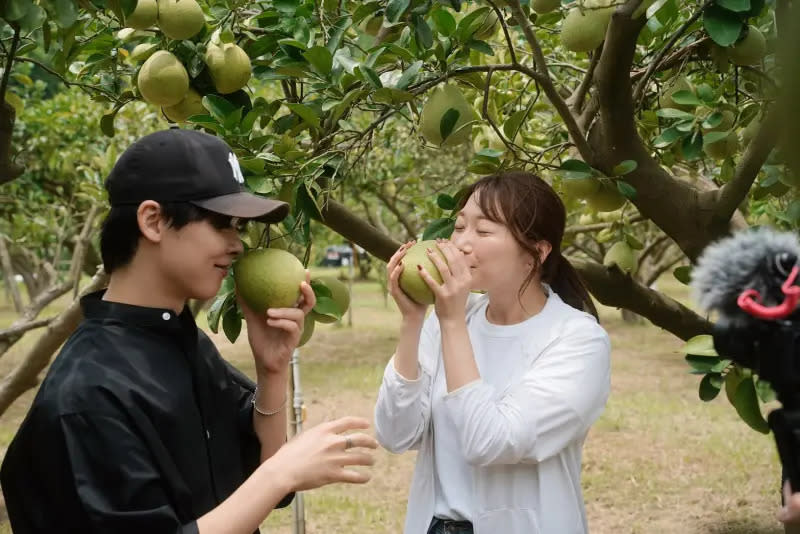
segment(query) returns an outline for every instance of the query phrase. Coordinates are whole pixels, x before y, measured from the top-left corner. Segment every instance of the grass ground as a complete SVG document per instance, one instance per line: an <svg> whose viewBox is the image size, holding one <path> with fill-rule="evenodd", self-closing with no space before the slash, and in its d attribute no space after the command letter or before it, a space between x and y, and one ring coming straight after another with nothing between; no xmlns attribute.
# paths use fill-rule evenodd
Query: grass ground
<svg viewBox="0 0 800 534"><path fill-rule="evenodd" d="M633 325L623 322L618 311L601 307L601 318L612 339L612 393L604 414L589 434L584 451L583 489L592 534L653 533L774 534L783 532L774 517L779 505L779 468L772 437L755 433L740 421L724 395L709 403L699 401L697 394L698 377L689 374L680 352L682 341L647 324ZM395 346L398 315L391 301L386 304L376 282L355 284L353 292L352 325L318 325L312 339L301 351L301 377L307 410L307 425L349 414L371 418L382 371ZM373 480L364 486L336 486L305 493L307 534L401 533L415 452L397 456L379 450ZM0 419L0 453L6 448L34 395L28 391ZM244 335L233 346L221 336L215 339L223 355L252 376L253 367ZM275 511L262 526L265 533L291 534L292 509ZM28 336L0 361L0 375L5 374L31 344L34 336ZM663 289L685 303L687 291L678 284L666 280ZM12 322L13 313L0 309L0 328ZM0 534L10 532L8 524L0 521Z"/></svg>

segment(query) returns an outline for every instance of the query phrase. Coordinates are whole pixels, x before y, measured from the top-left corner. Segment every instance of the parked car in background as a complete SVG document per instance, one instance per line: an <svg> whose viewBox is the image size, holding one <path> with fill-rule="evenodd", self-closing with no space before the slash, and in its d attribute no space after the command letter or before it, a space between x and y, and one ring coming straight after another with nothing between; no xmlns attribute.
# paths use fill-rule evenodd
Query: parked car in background
<svg viewBox="0 0 800 534"><path fill-rule="evenodd" d="M346 266L351 264L353 260L353 255L351 245L342 244L337 245L331 245L327 246L323 254L320 264L322 266L336 267L341 266ZM369 261L366 251L361 246L355 245L359 255L359 260L365 262Z"/></svg>

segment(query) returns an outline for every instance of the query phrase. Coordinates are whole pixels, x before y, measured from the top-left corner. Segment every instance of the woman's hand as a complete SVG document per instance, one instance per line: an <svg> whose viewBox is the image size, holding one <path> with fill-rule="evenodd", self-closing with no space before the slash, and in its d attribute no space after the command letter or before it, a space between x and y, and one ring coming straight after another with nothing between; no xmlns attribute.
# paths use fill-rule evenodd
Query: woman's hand
<svg viewBox="0 0 800 534"><path fill-rule="evenodd" d="M451 241L443 239L437 239L437 245L444 258L430 248L427 252L429 258L437 268L442 278L441 285L423 268L420 269L420 274L435 295L435 308L437 316L441 322L465 317L466 304L471 288L472 276L463 254Z"/></svg>
<svg viewBox="0 0 800 534"><path fill-rule="evenodd" d="M357 433L345 435L341 433L351 430L368 428L369 424L367 420L356 417L344 417L337 420L319 424L294 437L279 449L269 460L276 468L284 471L292 491L303 491L338 482L351 483L366 483L370 478L370 474L346 468L350 466L371 466L374 462L373 456L362 449L377 449L378 443L374 438L364 433Z"/></svg>
<svg viewBox="0 0 800 534"><path fill-rule="evenodd" d="M403 292L399 285L399 278L404 268L403 259L407 251L416 241L410 241L401 246L395 253L389 261L387 265L388 283L389 292L395 301L402 316L404 321L409 321L421 323L424 321L425 315L428 305L415 302Z"/></svg>
<svg viewBox="0 0 800 534"><path fill-rule="evenodd" d="M265 317L254 312L237 294L237 300L246 320L249 340L256 364L257 373L277 373L288 372L288 366L291 356L301 337L305 317L317 302L310 284L310 273L306 270L306 280L300 283L301 295L295 308L274 308L268 309Z"/></svg>

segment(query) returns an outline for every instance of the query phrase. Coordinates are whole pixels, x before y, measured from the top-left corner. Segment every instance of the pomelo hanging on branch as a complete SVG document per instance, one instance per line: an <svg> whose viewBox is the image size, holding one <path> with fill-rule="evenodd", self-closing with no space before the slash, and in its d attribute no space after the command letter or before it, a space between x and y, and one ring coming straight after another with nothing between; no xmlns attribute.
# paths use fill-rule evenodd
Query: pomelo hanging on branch
<svg viewBox="0 0 800 534"><path fill-rule="evenodd" d="M606 253L603 260L603 264L608 267L616 264L622 271L631 274L635 274L637 267L637 262L635 254L629 245L624 241L618 241L611 246Z"/></svg>
<svg viewBox="0 0 800 534"><path fill-rule="evenodd" d="M766 54L767 49L766 40L762 34L755 26L749 25L746 36L741 40L728 49L728 58L735 64L744 66L756 64L760 62Z"/></svg>
<svg viewBox="0 0 800 534"><path fill-rule="evenodd" d="M251 62L249 57L243 49L234 43L224 43L218 46L210 43L206 49L205 60L216 90L222 94L229 94L244 88L251 76Z"/></svg>
<svg viewBox="0 0 800 534"><path fill-rule="evenodd" d="M615 8L603 5L599 2L590 2L586 1L583 7L574 7L568 13L562 24L561 31L561 41L564 47L573 52L587 52L595 50L604 40L611 16Z"/></svg>
<svg viewBox="0 0 800 534"><path fill-rule="evenodd" d="M169 52L163 50L159 50L146 60L140 70L137 80L137 85L142 96L149 103L161 106L174 106L183 100L189 90L189 77L185 68L178 58Z"/></svg>
<svg viewBox="0 0 800 534"><path fill-rule="evenodd" d="M300 298L300 283L306 279L306 272L301 262L289 252L279 249L253 249L243 254L234 264L234 280L238 291L243 300L257 313L262 314L271 308L283 308L294 307Z"/></svg>
<svg viewBox="0 0 800 534"><path fill-rule="evenodd" d="M453 146L469 141L471 137L471 124L479 118L456 85L447 84L433 89L422 110L419 127L421 135L429 143L440 147Z"/></svg>
<svg viewBox="0 0 800 534"><path fill-rule="evenodd" d="M205 16L200 6L196 0L158 0L158 26L165 35L171 39L178 40L188 39L195 36L201 31L205 24Z"/></svg>
<svg viewBox="0 0 800 534"><path fill-rule="evenodd" d="M173 122L178 123L184 122L190 117L196 115L203 115L208 113L202 104L202 96L190 87L185 97L177 104L170 106L162 107L163 114Z"/></svg>
<svg viewBox="0 0 800 534"><path fill-rule="evenodd" d="M158 15L158 7L157 0L138 0L135 8L133 12L125 18L125 25L130 28L141 30L151 27L156 23Z"/></svg>

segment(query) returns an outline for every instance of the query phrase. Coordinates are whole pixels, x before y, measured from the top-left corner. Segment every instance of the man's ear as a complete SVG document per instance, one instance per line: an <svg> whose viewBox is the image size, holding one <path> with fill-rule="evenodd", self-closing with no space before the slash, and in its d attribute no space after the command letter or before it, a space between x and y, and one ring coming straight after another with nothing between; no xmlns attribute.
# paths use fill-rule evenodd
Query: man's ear
<svg viewBox="0 0 800 534"><path fill-rule="evenodd" d="M158 243L162 240L164 231L166 227L161 207L158 202L151 200L146 200L140 204L137 210L137 221L140 231L145 239L154 243Z"/></svg>

